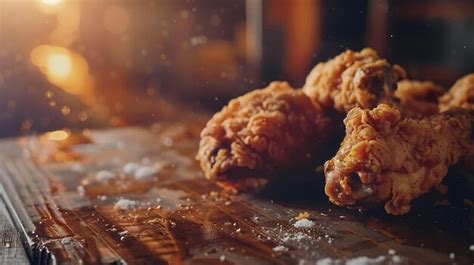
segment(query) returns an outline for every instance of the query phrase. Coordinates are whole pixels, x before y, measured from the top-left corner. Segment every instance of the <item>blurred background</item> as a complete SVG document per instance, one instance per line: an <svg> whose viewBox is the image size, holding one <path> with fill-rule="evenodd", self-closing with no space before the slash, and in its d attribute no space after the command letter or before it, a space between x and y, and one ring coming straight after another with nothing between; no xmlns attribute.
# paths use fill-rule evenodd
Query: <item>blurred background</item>
<svg viewBox="0 0 474 265"><path fill-rule="evenodd" d="M64 128L84 128L118 126L130 124L147 124L161 120L178 119L182 116L192 117L195 113L218 110L231 98L253 89L265 86L270 80L287 80L295 87L301 86L308 72L317 62L328 59L349 48L357 50L370 45L391 62L399 64L407 70L410 78L435 81L447 88L459 77L474 70L474 1L448 0L393 0L236 0L230 1L204 0L0 0L0 137L14 136Z"/></svg>

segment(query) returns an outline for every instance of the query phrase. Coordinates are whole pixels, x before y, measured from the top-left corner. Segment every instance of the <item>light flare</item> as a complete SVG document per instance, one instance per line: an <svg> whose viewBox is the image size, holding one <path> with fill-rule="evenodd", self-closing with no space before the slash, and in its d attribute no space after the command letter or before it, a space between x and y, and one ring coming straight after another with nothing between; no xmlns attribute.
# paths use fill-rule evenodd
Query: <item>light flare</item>
<svg viewBox="0 0 474 265"><path fill-rule="evenodd" d="M46 133L47 136L49 140L56 141L62 141L67 139L70 135L71 134L67 131L63 130L58 130L54 131Z"/></svg>

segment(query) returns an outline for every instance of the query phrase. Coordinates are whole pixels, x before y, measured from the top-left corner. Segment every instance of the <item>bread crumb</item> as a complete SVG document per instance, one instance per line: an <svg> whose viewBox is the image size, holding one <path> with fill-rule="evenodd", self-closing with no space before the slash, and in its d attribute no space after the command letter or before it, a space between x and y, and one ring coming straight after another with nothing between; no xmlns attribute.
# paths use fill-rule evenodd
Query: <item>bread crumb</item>
<svg viewBox="0 0 474 265"><path fill-rule="evenodd" d="M297 220L307 219L311 216L310 215L309 213L305 211L306 212L302 212L298 214L299 215L294 218Z"/></svg>
<svg viewBox="0 0 474 265"><path fill-rule="evenodd" d="M303 219L296 221L293 225L294 227L299 228L310 228L314 226L314 222L308 219Z"/></svg>

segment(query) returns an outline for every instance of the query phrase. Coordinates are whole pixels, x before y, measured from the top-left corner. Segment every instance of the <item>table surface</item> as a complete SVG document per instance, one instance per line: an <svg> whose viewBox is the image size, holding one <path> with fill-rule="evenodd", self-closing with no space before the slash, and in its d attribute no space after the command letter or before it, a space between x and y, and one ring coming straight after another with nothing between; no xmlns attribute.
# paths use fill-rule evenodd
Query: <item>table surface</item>
<svg viewBox="0 0 474 265"><path fill-rule="evenodd" d="M49 263L94 264L103 263L156 264L312 264L328 258L346 260L377 258L377 264L473 264L474 252L468 249L473 241L473 206L465 203L472 196L459 174L448 178L449 194L442 195L435 192L417 201L410 214L403 216L388 216L380 211L361 212L353 209L340 208L329 204L323 193L322 176L314 173L298 182L278 183L258 193L233 195L223 191L204 178L194 159L201 125L190 122L156 124L150 128L123 128L85 132L71 135L66 140L59 140L51 134L1 141L0 152L3 157L0 162L0 190L26 248L27 253L35 263ZM10 248L0 253L0 258L20 264L25 263L25 256L19 250L19 243L11 227L2 230L2 245L8 237ZM123 166L129 162L159 168L157 175L140 179L123 171ZM298 228L294 226L296 215L307 211L313 224L311 228ZM106 180L97 176L102 169L113 173L114 178Z"/></svg>

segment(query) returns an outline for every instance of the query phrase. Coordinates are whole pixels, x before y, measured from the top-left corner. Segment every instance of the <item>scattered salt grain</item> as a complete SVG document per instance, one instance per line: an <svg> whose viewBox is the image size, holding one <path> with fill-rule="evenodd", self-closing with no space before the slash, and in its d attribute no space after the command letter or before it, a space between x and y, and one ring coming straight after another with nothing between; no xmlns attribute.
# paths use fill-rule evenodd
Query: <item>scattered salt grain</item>
<svg viewBox="0 0 474 265"><path fill-rule="evenodd" d="M127 230L125 230L118 233L120 236L123 236L129 233Z"/></svg>
<svg viewBox="0 0 474 265"><path fill-rule="evenodd" d="M157 172L158 174L158 169L154 167L148 166L142 166L137 169L136 170L134 175L136 179L146 179L155 176Z"/></svg>
<svg viewBox="0 0 474 265"><path fill-rule="evenodd" d="M226 258L225 255L221 255L220 258L219 258L221 262L224 262Z"/></svg>
<svg viewBox="0 0 474 265"><path fill-rule="evenodd" d="M317 261L315 265L344 265L342 264L349 265L380 265L385 263L387 258L385 256L381 256L373 258L368 257L364 256L360 256L362 257L358 257L346 260L345 261L340 259L325 258ZM402 260L395 261L395 258L391 260L396 264L400 262ZM398 255L393 257L398 257L399 259Z"/></svg>
<svg viewBox="0 0 474 265"><path fill-rule="evenodd" d="M474 251L474 245L470 245L469 249L470 251Z"/></svg>
<svg viewBox="0 0 474 265"><path fill-rule="evenodd" d="M10 248L11 244L10 246L10 243L6 242L8 243L5 243L5 248Z"/></svg>
<svg viewBox="0 0 474 265"><path fill-rule="evenodd" d="M105 195L101 195L97 197L99 198L99 200L103 201L107 199L107 196Z"/></svg>
<svg viewBox="0 0 474 265"><path fill-rule="evenodd" d="M135 173L138 168L140 168L140 165L138 163L132 162L128 162L130 163L125 164L122 169L125 174L129 174L130 175Z"/></svg>
<svg viewBox="0 0 474 265"><path fill-rule="evenodd" d="M397 255L393 255L395 256L392 256L392 259L393 263L398 264L400 264L402 261L401 257Z"/></svg>
<svg viewBox="0 0 474 265"><path fill-rule="evenodd" d="M455 254L451 252L449 255L450 260L451 259L455 259Z"/></svg>
<svg viewBox="0 0 474 265"><path fill-rule="evenodd" d="M314 226L314 222L308 219L303 219L296 221L293 225L294 227L299 228L310 228Z"/></svg>
<svg viewBox="0 0 474 265"><path fill-rule="evenodd" d="M284 246L279 245L279 246L274 247L273 250L275 252L284 252L288 251L288 248Z"/></svg>
<svg viewBox="0 0 474 265"><path fill-rule="evenodd" d="M347 260L346 263L346 265L376 265L380 264L386 260L386 258L385 256L381 256L374 258L367 257L363 256L364 257L359 257Z"/></svg>
<svg viewBox="0 0 474 265"><path fill-rule="evenodd" d="M115 203L114 208L114 210L128 210L132 209L138 205L138 202L136 201L131 200L122 198L123 199L121 199Z"/></svg>
<svg viewBox="0 0 474 265"><path fill-rule="evenodd" d="M82 172L84 169L83 165L80 163L74 163L73 165L72 163L71 170L77 172Z"/></svg>
<svg viewBox="0 0 474 265"><path fill-rule="evenodd" d="M117 175L112 172L106 170L102 170L97 173L96 178L98 181L103 182L113 179L116 177L116 176Z"/></svg>
<svg viewBox="0 0 474 265"><path fill-rule="evenodd" d="M79 195L83 196L85 193L85 191L84 186L81 185L77 187L77 192L78 190Z"/></svg>
<svg viewBox="0 0 474 265"><path fill-rule="evenodd" d="M389 255L395 255L396 253L396 251L392 249L389 249L388 252Z"/></svg>

